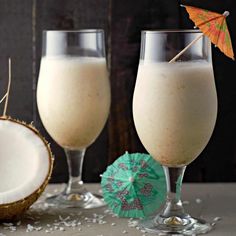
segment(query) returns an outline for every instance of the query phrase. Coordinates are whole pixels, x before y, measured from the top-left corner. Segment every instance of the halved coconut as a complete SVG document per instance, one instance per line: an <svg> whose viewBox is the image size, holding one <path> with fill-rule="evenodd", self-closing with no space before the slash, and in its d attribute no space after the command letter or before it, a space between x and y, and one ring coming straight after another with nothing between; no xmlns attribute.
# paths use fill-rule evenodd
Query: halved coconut
<svg viewBox="0 0 236 236"><path fill-rule="evenodd" d="M48 143L32 125L27 125L26 123L7 117L0 117L0 220L8 220L16 218L28 209L39 197L47 185L52 172L53 162L53 158Z"/></svg>

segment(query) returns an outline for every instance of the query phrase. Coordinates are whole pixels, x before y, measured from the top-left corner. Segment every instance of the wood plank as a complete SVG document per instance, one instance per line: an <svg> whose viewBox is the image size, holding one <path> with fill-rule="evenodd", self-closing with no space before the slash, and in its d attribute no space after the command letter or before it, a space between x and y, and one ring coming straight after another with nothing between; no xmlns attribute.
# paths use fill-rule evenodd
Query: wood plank
<svg viewBox="0 0 236 236"><path fill-rule="evenodd" d="M32 2L27 0L22 0L19 5L13 0L0 0L0 37L1 41L0 46L0 96L2 96L6 90L8 78L8 57L12 57L12 87L11 87L8 110L7 114L15 118L28 122L32 121L33 106L32 85L32 66L31 62L32 56L32 50L31 46L32 40Z"/></svg>
<svg viewBox="0 0 236 236"><path fill-rule="evenodd" d="M139 140L133 123L132 112L132 100L136 77L138 63L139 59L140 39L141 30L146 29L156 29L175 28L179 27L179 14L178 3L176 0L162 1L155 1L151 0L143 1L136 1L135 3L131 0L121 0L117 1L112 1L111 38L111 68L112 102L111 114L109 122L109 163L113 162L113 161L127 150L131 152L146 152Z"/></svg>
<svg viewBox="0 0 236 236"><path fill-rule="evenodd" d="M146 152L139 140L134 127L132 115L132 99L136 76L139 57L140 39L140 30L145 29L192 28L193 24L188 18L186 11L179 7L179 3L194 5L219 12L230 10L231 14L227 19L234 48L236 48L236 33L234 26L236 19L236 3L231 0L222 1L218 0L214 1L177 0L139 0L135 1L131 0L37 0L23 0L19 1L13 0L0 0L0 97L4 94L7 84L7 59L11 55L13 63L13 79L8 114L16 118L29 122L33 120L42 133L52 144L52 150L56 157L55 168L53 174L52 182L63 182L67 180L67 170L64 152L50 137L42 125L38 113L35 95L41 54L41 45L42 29L69 29L92 28L103 28L106 33L106 41L109 64L111 68L112 103L109 121L102 133L93 145L87 151L84 168L84 181L100 181L98 175L106 168L107 162L111 163L127 150L131 152ZM201 155L187 168L185 181L236 181L236 136L236 127L235 123L236 113L235 107L236 97L235 62L225 57L218 49L213 47L213 61L219 104L219 109L216 127L211 140Z"/></svg>

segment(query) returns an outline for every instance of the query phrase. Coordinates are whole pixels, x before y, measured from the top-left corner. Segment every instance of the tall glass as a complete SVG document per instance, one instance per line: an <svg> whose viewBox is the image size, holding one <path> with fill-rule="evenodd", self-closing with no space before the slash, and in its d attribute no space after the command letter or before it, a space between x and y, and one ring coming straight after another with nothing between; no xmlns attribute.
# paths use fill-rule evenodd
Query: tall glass
<svg viewBox="0 0 236 236"><path fill-rule="evenodd" d="M133 100L133 114L135 126L139 137L146 150L152 155L152 157L162 164L165 172L167 185L167 196L165 205L156 216L150 217L140 222L141 226L145 228L148 232L190 235L208 232L212 227L204 221L191 217L183 208L177 183L182 183L183 176L186 166L194 160L200 154L207 144L212 134L215 125L217 114L217 97L211 59L211 48L210 43L206 37L199 37L201 33L197 30L177 30L173 31L142 31L140 59ZM179 57L175 62L169 63L169 61L197 37L201 38Z"/></svg>
<svg viewBox="0 0 236 236"><path fill-rule="evenodd" d="M37 90L37 104L41 120L46 129L51 136L65 151L69 169L69 181L66 188L62 193L46 200L51 203L67 207L93 208L103 206L104 202L100 196L96 196L86 190L81 179L83 160L86 148L92 144L101 132L105 124L108 117L110 105L110 85L109 81L105 55L104 36L103 30L97 29L93 30L65 31L43 31L43 42L42 55Z"/></svg>

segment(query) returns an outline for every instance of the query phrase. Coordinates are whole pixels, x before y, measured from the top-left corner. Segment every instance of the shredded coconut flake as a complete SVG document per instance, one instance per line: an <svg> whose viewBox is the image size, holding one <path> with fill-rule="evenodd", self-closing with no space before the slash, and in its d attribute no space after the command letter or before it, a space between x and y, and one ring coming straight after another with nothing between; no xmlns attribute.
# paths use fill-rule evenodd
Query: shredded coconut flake
<svg viewBox="0 0 236 236"><path fill-rule="evenodd" d="M199 204L203 201L199 198L197 198L196 201L197 204Z"/></svg>
<svg viewBox="0 0 236 236"><path fill-rule="evenodd" d="M212 220L215 221L219 221L223 218L219 217L216 217Z"/></svg>

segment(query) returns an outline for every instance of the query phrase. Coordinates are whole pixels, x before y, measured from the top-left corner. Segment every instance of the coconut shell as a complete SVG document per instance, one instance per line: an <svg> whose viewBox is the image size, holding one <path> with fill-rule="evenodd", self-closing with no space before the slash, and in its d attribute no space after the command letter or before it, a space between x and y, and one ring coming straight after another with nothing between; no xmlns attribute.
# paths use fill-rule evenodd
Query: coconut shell
<svg viewBox="0 0 236 236"><path fill-rule="evenodd" d="M31 205L38 199L45 189L51 177L52 172L53 168L53 164L54 160L49 144L46 140L35 127L31 124L26 124L25 122L14 119L8 116L3 116L5 117L0 117L0 120L6 120L17 123L17 124L22 125L34 132L43 142L47 148L49 160L49 170L47 175L44 181L40 187L35 191L31 194L25 198L18 201L5 204L0 204L0 221L5 220L3 221L10 220L15 220L19 219L22 214L27 210L28 210Z"/></svg>

